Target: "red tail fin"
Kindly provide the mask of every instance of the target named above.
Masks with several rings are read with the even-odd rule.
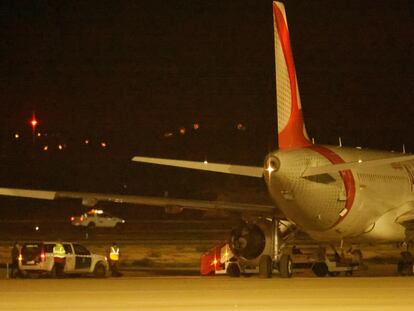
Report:
[[[284,5],[279,2],[273,2],[274,29],[275,39],[275,52],[276,74],[277,105],[278,123],[278,137],[279,149],[288,149],[305,147],[311,145],[304,124],[299,93],[297,83],[296,72],[291,48],[288,28],[286,20]]]

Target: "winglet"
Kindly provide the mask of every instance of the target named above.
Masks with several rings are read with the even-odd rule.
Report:
[[[306,147],[311,145],[304,124],[298,87],[295,66],[292,53],[289,34],[284,6],[281,2],[273,2],[274,31],[275,41],[276,86],[277,102],[278,128],[278,139],[279,149],[289,149]]]

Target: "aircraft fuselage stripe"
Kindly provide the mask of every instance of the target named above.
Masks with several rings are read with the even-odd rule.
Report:
[[[341,223],[349,213],[352,207],[354,202],[356,189],[355,184],[355,180],[351,170],[345,170],[341,171],[338,171],[343,181],[345,188],[346,194],[345,213],[341,213],[336,222],[328,229],[331,229]],[[320,154],[330,161],[330,162],[334,164],[345,163],[345,161],[337,154],[331,150],[325,147],[318,145],[313,145],[308,148]]]

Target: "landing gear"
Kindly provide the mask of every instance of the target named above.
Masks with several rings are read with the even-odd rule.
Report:
[[[327,255],[325,248],[319,248],[315,254],[316,262],[312,266],[312,271],[316,276],[320,277],[324,277],[328,275],[334,277],[338,276],[342,271],[347,275],[352,275],[354,271],[359,269],[362,265],[362,254],[360,250],[354,250],[352,253],[352,260],[347,259],[343,254],[341,255],[336,251],[335,247],[331,246],[334,253],[333,255]]]
[[[271,278],[272,276],[272,274],[273,266],[271,257],[268,255],[262,255],[259,262],[259,276],[262,278]]]
[[[408,275],[413,275],[413,269],[414,259],[411,253],[411,252],[407,251],[409,250],[401,252],[401,257],[399,261],[397,266],[397,270],[398,274],[403,276]]]
[[[279,268],[280,276],[283,278],[288,278],[292,277],[293,271],[293,263],[290,255],[286,254],[283,254],[280,259],[279,264]]]

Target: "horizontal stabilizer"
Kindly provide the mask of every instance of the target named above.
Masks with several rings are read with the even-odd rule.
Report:
[[[132,161],[147,163],[162,165],[178,167],[192,169],[223,173],[228,174],[247,176],[253,177],[257,177],[261,178],[263,174],[263,167],[244,166],[238,165],[234,165],[214,163],[192,161],[177,160],[171,159],[154,158],[146,157],[136,156],[132,158]]]
[[[306,177],[324,174],[334,173],[340,171],[356,169],[360,169],[385,165],[393,163],[404,162],[414,160],[414,155],[406,155],[402,156],[363,161],[362,160],[353,162],[342,163],[323,166],[317,167],[310,167],[306,169],[302,175],[302,177]]]

